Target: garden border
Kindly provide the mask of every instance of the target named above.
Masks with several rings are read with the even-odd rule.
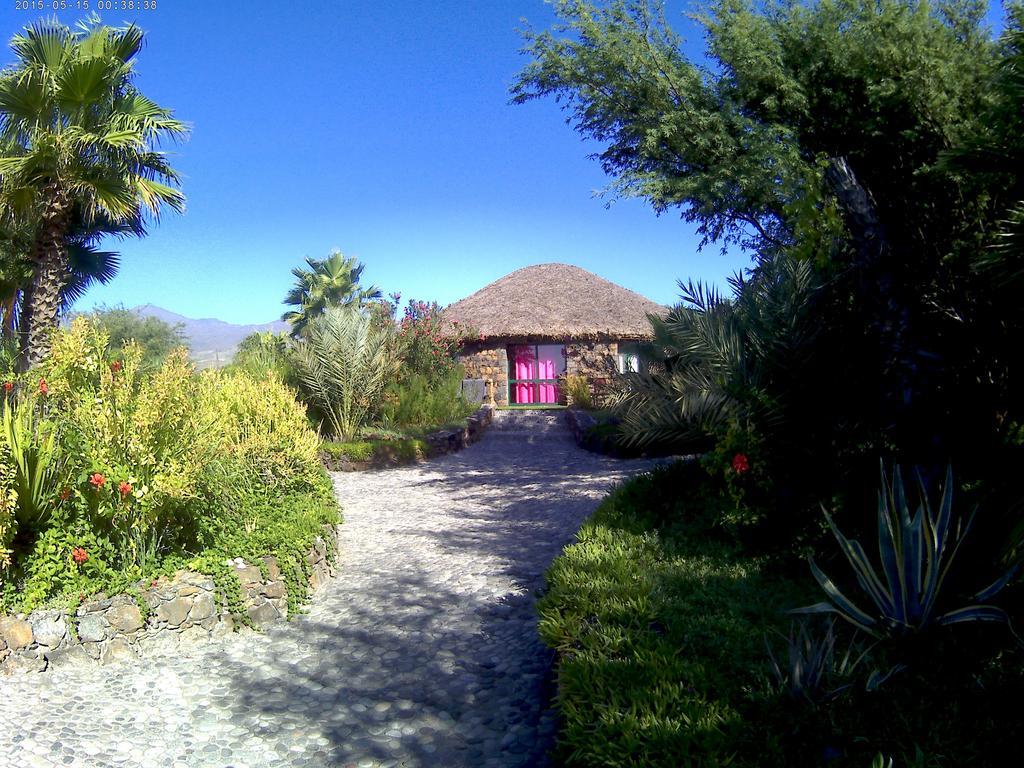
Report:
[[[37,609],[28,615],[0,616],[0,673],[8,675],[18,672],[39,672],[70,662],[96,661],[102,664],[139,659],[141,653],[166,651],[183,642],[201,641],[233,632],[237,620],[228,608],[227,596],[218,589],[212,576],[181,569],[172,576],[135,584],[132,594],[120,594],[110,598],[100,594],[72,609]],[[287,587],[278,563],[273,556],[262,557],[262,568],[237,558],[227,562],[240,585],[245,620],[258,629],[288,617]],[[314,593],[334,575],[339,543],[337,526],[325,525],[306,555],[310,588]]]
[[[368,461],[356,461],[339,457],[329,457],[321,450],[321,460],[329,471],[361,471],[383,469],[425,461],[438,456],[456,452],[481,439],[486,430],[493,420],[494,407],[483,406],[466,418],[462,425],[430,433],[423,438],[429,449],[425,456],[416,456],[402,459],[394,455],[377,456]]]

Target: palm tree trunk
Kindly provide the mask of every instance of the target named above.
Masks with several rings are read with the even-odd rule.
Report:
[[[4,297],[0,311],[3,317],[2,329],[0,329],[0,338],[6,341],[14,338],[16,330],[15,317],[15,310],[17,303],[18,291],[14,290],[9,296]]]
[[[71,203],[67,195],[58,185],[50,183],[44,191],[44,197],[47,201],[33,247],[33,272],[31,281],[23,297],[23,312],[21,320],[22,344],[21,366],[25,370],[35,367],[48,357],[51,345],[51,332],[57,325],[60,306],[61,293],[68,276],[68,253],[66,239],[71,213]]]

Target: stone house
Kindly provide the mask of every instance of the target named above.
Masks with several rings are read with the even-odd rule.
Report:
[[[454,330],[468,334],[459,354],[468,380],[477,382],[476,391],[483,392],[483,385],[491,386],[496,405],[530,406],[565,404],[563,382],[566,375],[584,376],[593,387],[601,387],[615,371],[636,370],[639,362],[637,345],[653,338],[648,315],[665,316],[667,308],[576,266],[561,264],[542,264],[519,269],[446,308],[446,322]]]

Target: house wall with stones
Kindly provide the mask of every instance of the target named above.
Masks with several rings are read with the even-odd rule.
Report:
[[[227,608],[211,576],[183,570],[170,577],[135,584],[135,595],[96,596],[76,608],[37,610],[28,615],[0,616],[0,673],[9,674],[24,671],[40,671],[69,662],[97,661],[102,664],[135,659],[142,653],[176,647],[180,644],[232,632],[236,619]],[[274,557],[263,557],[262,568],[246,563],[239,557],[230,562],[241,588],[245,618],[258,628],[288,617],[286,582]],[[313,591],[325,583],[333,573],[331,550],[337,551],[337,530],[332,526],[325,526],[324,535],[316,539],[306,558]]]
[[[499,344],[475,344],[465,346],[460,354],[460,361],[465,369],[465,378],[493,382],[493,394],[496,405],[502,406],[508,404],[508,368],[507,345],[503,341]],[[484,403],[487,399],[485,394]]]
[[[546,344],[559,342],[547,340],[505,340],[471,344],[464,347],[460,355],[466,378],[493,382],[495,405],[502,406],[509,404],[508,383],[509,379],[508,350],[510,346],[535,343]],[[607,387],[617,369],[618,342],[588,342],[579,341],[565,343],[566,363],[566,375],[584,376],[597,396]]]

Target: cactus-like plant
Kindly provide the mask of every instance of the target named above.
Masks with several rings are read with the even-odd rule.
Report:
[[[814,705],[825,703],[836,698],[852,685],[851,678],[855,670],[866,654],[852,642],[841,655],[836,655],[835,619],[829,619],[822,633],[816,633],[805,620],[792,624],[788,635],[779,634],[786,642],[786,655],[780,659],[775,654],[766,636],[765,641],[771,669],[779,685],[793,698],[803,700]]]
[[[810,565],[813,575],[827,595],[827,601],[799,609],[793,613],[834,613],[874,637],[907,635],[932,626],[967,622],[994,621],[1009,624],[1009,617],[1002,609],[985,603],[1005,586],[1017,571],[1013,568],[987,587],[973,594],[968,605],[943,611],[944,585],[960,547],[972,526],[973,514],[964,522],[953,517],[953,471],[948,467],[938,507],[932,505],[918,474],[919,502],[915,513],[911,513],[900,468],[896,466],[891,484],[882,467],[878,507],[878,546],[881,568],[877,569],[859,542],[845,537],[826,511],[826,518],[864,594],[870,601],[870,609],[863,608],[845,595],[810,557]]]

